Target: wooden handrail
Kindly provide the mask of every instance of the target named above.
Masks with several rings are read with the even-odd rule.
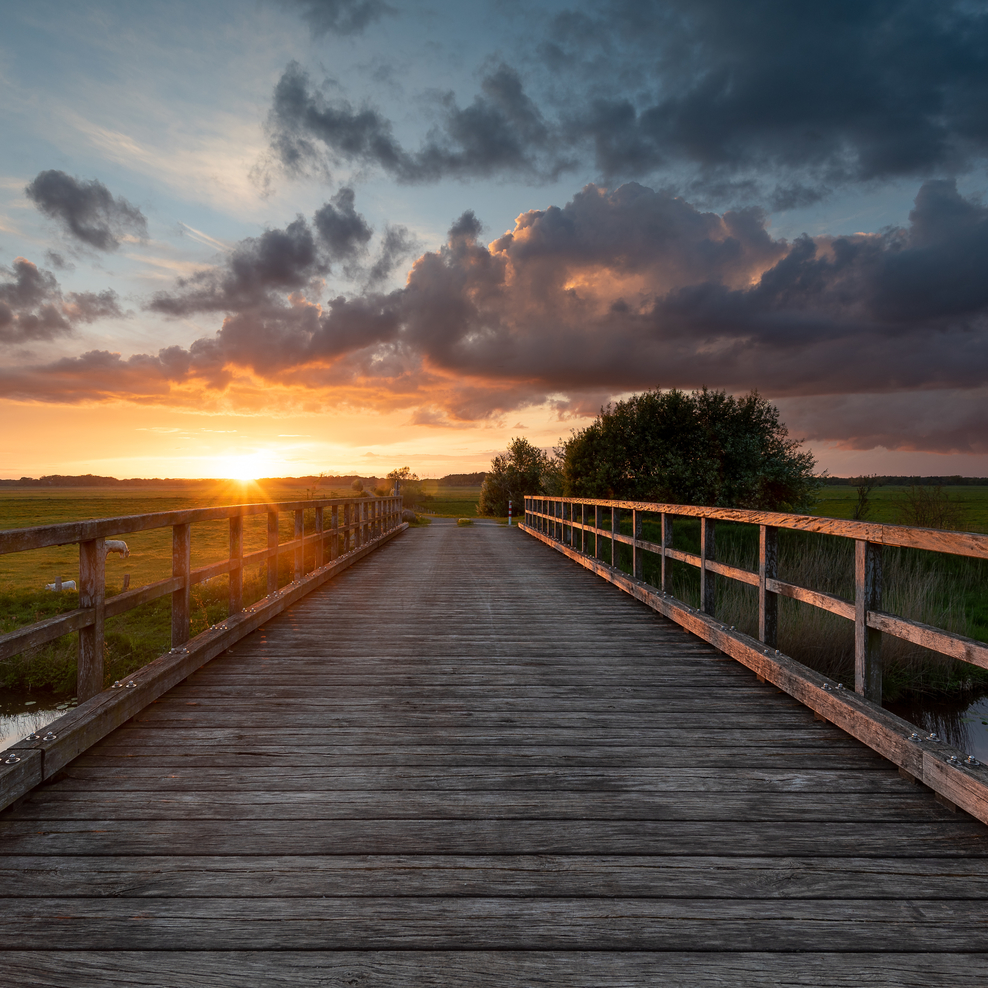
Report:
[[[833,613],[855,623],[855,691],[880,704],[882,691],[881,636],[886,633],[988,670],[988,644],[882,611],[882,547],[895,546],[988,559],[988,535],[769,512],[630,501],[526,496],[524,524],[558,542],[575,547],[586,556],[586,534],[610,543],[609,564],[617,569],[617,545],[622,544],[632,547],[632,577],[639,582],[643,577],[643,554],[652,553],[661,558],[660,594],[669,595],[668,559],[700,569],[700,612],[715,617],[714,578],[733,579],[758,588],[758,640],[774,649],[777,645],[778,597],[784,596]],[[841,536],[855,541],[855,597],[853,601],[779,580],[777,569],[777,533],[781,529]],[[717,561],[715,547],[715,523],[719,521],[756,525],[759,529],[758,570],[753,572]],[[687,517],[701,520],[701,549],[699,555],[672,548],[672,517]],[[658,516],[663,534],[661,545],[642,538],[642,520],[645,513]],[[632,514],[632,534],[620,533],[621,512]],[[610,527],[602,527],[602,512],[610,508]],[[589,507],[593,507],[592,522],[587,523]]]
[[[724,652],[791,696],[899,766],[900,773],[935,790],[948,806],[960,807],[988,824],[988,769],[977,759],[926,733],[881,707],[881,636],[891,635],[983,668],[988,668],[988,644],[883,611],[882,607],[881,554],[883,546],[905,547],[988,559],[988,536],[777,513],[640,502],[526,496],[525,515],[519,527]],[[855,693],[781,652],[778,647],[778,599],[784,596],[833,613],[853,623],[855,644]],[[778,532],[781,528],[849,537],[854,542],[855,600],[849,600],[778,579]],[[734,579],[758,589],[758,637],[725,625],[716,617],[713,588],[715,578]],[[758,571],[728,565],[715,558],[714,527],[719,520],[759,526]],[[694,608],[670,594],[672,560],[698,568],[701,574],[701,607]],[[672,548],[672,521],[677,515],[701,520],[701,550],[699,555]],[[643,554],[654,553],[660,560],[658,587],[644,582]],[[660,522],[661,540],[658,544],[642,538],[642,519],[647,512]],[[631,574],[618,567],[617,546],[631,546]],[[631,535],[619,531],[621,512],[632,512]],[[594,535],[593,551],[588,553],[587,534]]]
[[[314,546],[314,571],[325,566],[325,541],[329,540],[329,561],[333,562],[396,529],[401,523],[401,500],[400,496],[342,498],[236,505],[151,513],[0,531],[0,555],[77,542],[80,550],[79,609],[25,626],[0,636],[0,661],[73,631],[79,631],[78,698],[81,703],[102,691],[104,668],[104,623],[107,618],[166,595],[171,595],[171,648],[183,647],[190,638],[190,592],[193,585],[222,574],[230,575],[228,619],[243,613],[243,571],[249,564],[266,563],[268,596],[278,592],[278,557],[291,554],[293,584],[304,578],[306,550]],[[105,591],[105,539],[111,537],[170,527],[172,531],[172,577],[108,598]],[[196,523],[229,519],[229,558],[201,567],[191,568],[192,531]],[[244,554],[243,548],[243,520],[245,516],[267,514],[267,548]],[[294,513],[294,539],[279,543],[279,517],[282,512]],[[305,534],[304,511],[315,509],[315,532]],[[328,507],[332,513],[329,529],[324,526],[324,511]]]

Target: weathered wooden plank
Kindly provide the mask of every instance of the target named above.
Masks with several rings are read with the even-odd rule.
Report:
[[[810,766],[827,769],[879,765],[884,771],[888,763],[878,755],[855,746],[825,747],[795,751],[787,745],[726,750],[716,747],[693,749],[688,746],[647,747],[618,745],[598,746],[583,744],[534,746],[504,743],[496,746],[433,744],[407,744],[398,748],[385,740],[364,744],[300,747],[287,738],[280,744],[250,744],[247,740],[228,744],[115,746],[87,752],[81,757],[87,765],[118,763],[123,759],[168,766],[230,766],[261,762],[282,767],[325,765],[330,759],[334,765],[361,766],[475,766],[480,765],[560,767],[592,767],[596,766],[729,768],[748,767],[793,771]]]
[[[374,725],[338,726],[292,726],[289,744],[295,749],[332,748],[339,745],[358,744],[423,745],[433,743],[445,746],[474,747],[523,746],[536,755],[541,748],[567,745],[603,748],[608,746],[645,748],[740,749],[750,753],[760,748],[812,751],[857,748],[854,740],[835,731],[830,725],[812,722],[800,731],[784,728],[695,732],[685,736],[681,730],[656,728],[534,728],[524,724],[491,728],[453,725],[410,727],[391,726],[386,731]],[[132,751],[142,747],[201,748],[209,745],[219,752],[232,746],[249,744],[258,748],[286,745],[286,727],[218,728],[198,727],[192,732],[146,723],[125,726],[104,741],[104,749],[122,747]]]
[[[411,855],[341,855],[175,856],[0,856],[0,885],[8,898],[95,897],[147,898],[193,896],[228,896],[249,887],[251,898],[323,895],[328,887],[337,895],[402,896],[426,895],[508,897],[583,896],[591,889],[594,897],[691,899],[695,898],[774,899],[945,899],[983,901],[988,895],[988,859],[933,861],[891,858],[635,856]]]
[[[109,955],[82,951],[35,952],[18,950],[3,955],[9,988],[62,988],[77,982],[93,988],[179,988],[241,988],[245,985],[296,988],[350,988],[354,985],[420,988],[474,988],[479,984],[495,984],[509,988],[528,988],[535,983],[550,988],[623,988],[654,983],[658,971],[664,988],[719,988],[742,985],[752,988],[777,988],[782,984],[796,988],[859,988],[863,983],[876,988],[928,988],[932,985],[983,988],[984,955],[976,953],[929,954],[909,953],[764,952],[600,951],[577,949],[570,951],[356,951],[352,950],[179,952],[116,950]]]
[[[164,848],[178,857],[217,854],[470,854],[693,855],[700,846],[708,856],[823,856],[888,857],[890,828],[867,822],[829,822],[824,828],[817,822],[749,822],[743,827],[744,839],[739,840],[739,829],[717,821],[694,821],[686,828],[681,821],[465,820],[338,820],[329,828],[324,821],[290,820],[156,821],[152,828],[143,822],[102,818],[83,821],[49,821],[41,828],[37,822],[9,819],[0,817],[0,836],[5,854],[100,855],[160,854]],[[900,857],[988,858],[988,831],[974,819],[945,812],[943,820],[901,821],[895,826],[895,851]]]
[[[181,706],[154,704],[134,716],[134,723],[182,729],[192,726],[243,728],[249,726],[259,729],[296,727],[330,729],[355,725],[388,733],[394,728],[426,727],[430,729],[466,726],[488,729],[506,725],[539,729],[577,729],[591,732],[609,728],[614,719],[614,713],[550,706],[528,709],[506,705],[501,709],[478,709],[472,705],[440,704],[389,705],[377,703],[354,703],[352,707],[269,701],[259,710],[257,704],[188,701]],[[807,725],[805,715],[797,711],[781,712],[774,716],[766,709],[748,714],[731,711],[711,712],[703,726],[697,726],[695,711],[676,712],[665,709],[649,709],[647,704],[623,711],[622,722],[626,729],[649,730],[659,717],[666,731],[675,731],[683,744],[704,743],[703,739],[711,736],[722,743],[727,740],[721,732],[760,732],[767,716],[772,716],[776,741],[782,728],[811,732],[813,738],[833,728]]]
[[[35,623],[29,626],[0,635],[0,660],[9,658],[29,648],[33,648],[54,640],[60,636],[93,625],[95,618],[92,609],[80,608]]]
[[[546,792],[542,793],[458,791],[441,792],[377,791],[295,792],[291,794],[291,820],[416,820],[420,819],[553,820],[605,821],[610,820],[761,822],[780,821],[894,822],[909,814],[918,820],[944,819],[948,812],[914,787],[906,786],[898,793],[766,793],[738,794],[728,793]],[[9,820],[88,820],[110,816],[119,821],[204,820],[283,820],[285,813],[286,792],[225,793],[125,791],[100,789],[90,794],[76,791],[39,792],[10,812]]]
[[[408,949],[582,949],[591,937],[598,949],[797,950],[805,943],[838,940],[849,950],[892,950],[906,942],[916,950],[957,951],[988,950],[988,920],[972,921],[970,903],[951,900],[709,900],[550,898],[339,897],[326,895],[304,899],[164,898],[135,917],[133,903],[119,898],[1,899],[0,949],[45,948],[53,936],[64,949],[113,950],[123,941],[135,949],[203,950],[234,949],[274,950],[343,948],[373,950],[402,946]]]
[[[78,760],[64,770],[58,791],[107,791],[124,788],[188,792],[255,791],[306,792],[374,790],[480,790],[589,791],[599,793],[630,790],[637,792],[809,792],[813,793],[900,792],[904,782],[889,763],[883,772],[880,765],[838,770],[812,768],[799,771],[779,771],[742,767],[726,770],[701,767],[627,767],[623,766],[584,768],[508,768],[496,764],[479,767],[451,766],[441,769],[406,765],[396,772],[392,766],[365,766],[359,773],[344,765],[294,766],[289,774],[277,767],[246,762],[238,767],[207,766],[191,769],[176,764],[164,772],[136,759],[119,766],[116,761],[93,766]]]

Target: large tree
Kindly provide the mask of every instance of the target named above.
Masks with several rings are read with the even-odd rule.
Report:
[[[511,440],[508,451],[495,456],[482,484],[477,513],[483,515],[503,517],[507,515],[509,499],[513,501],[516,514],[520,513],[524,495],[559,493],[561,489],[559,477],[559,468],[554,458],[522,437]]]
[[[800,511],[809,508],[820,483],[813,473],[815,462],[811,453],[799,450],[799,442],[790,438],[776,408],[754,391],[742,397],[705,389],[688,394],[678,390],[652,390],[605,407],[594,423],[563,443],[564,491],[569,496],[607,498],[769,510]]]

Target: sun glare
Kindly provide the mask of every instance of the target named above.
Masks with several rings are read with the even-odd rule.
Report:
[[[219,457],[217,463],[217,473],[224,478],[243,482],[256,480],[261,477],[272,475],[274,466],[273,458],[265,452],[254,452],[256,453],[229,455]]]

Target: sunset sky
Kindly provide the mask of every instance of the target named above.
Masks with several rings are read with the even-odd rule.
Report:
[[[652,387],[759,389],[830,473],[988,474],[988,10],[983,3],[874,0],[678,0],[591,2],[316,0],[0,2],[0,477],[88,473],[129,476],[380,474],[406,464],[425,477],[483,469],[514,435],[548,447],[589,423],[608,400]]]

